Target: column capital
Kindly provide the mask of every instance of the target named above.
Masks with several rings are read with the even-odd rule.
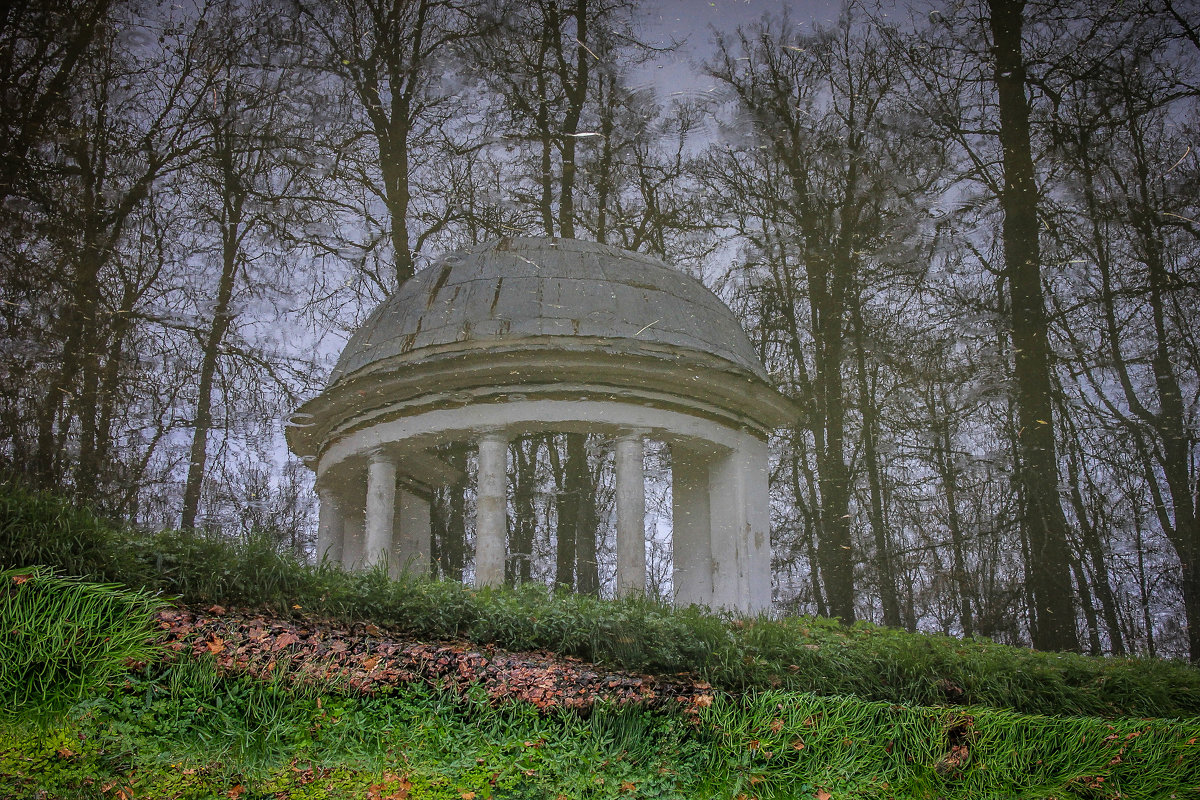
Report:
[[[381,463],[385,463],[394,464],[396,460],[395,456],[385,448],[381,446],[371,449],[367,454],[368,460],[370,464]]]
[[[502,442],[506,444],[511,440],[512,436],[504,427],[497,427],[495,428],[487,428],[476,431],[475,436],[479,441]]]

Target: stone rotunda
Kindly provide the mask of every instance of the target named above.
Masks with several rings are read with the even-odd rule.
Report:
[[[598,244],[562,239],[506,238],[447,257],[408,280],[376,310],[348,342],[325,390],[298,409],[287,431],[290,448],[315,470],[320,506],[318,555],[357,569],[386,560],[390,570],[428,571],[431,546],[430,505],[433,490],[461,477],[436,455],[439,444],[468,440],[478,448],[476,497],[474,581],[478,587],[503,583],[507,535],[507,447],[513,437],[538,432],[585,432],[607,435],[615,441],[617,593],[643,592],[646,580],[643,451],[646,438],[667,443],[671,453],[673,582],[677,604],[697,603],[749,612],[768,608],[771,601],[767,436],[795,416],[791,403],[772,386],[748,338],[730,309],[698,281],[650,257]]]

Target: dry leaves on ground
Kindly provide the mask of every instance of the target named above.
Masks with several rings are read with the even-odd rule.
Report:
[[[542,709],[562,708],[583,709],[601,700],[657,706],[678,701],[692,711],[712,704],[711,688],[707,683],[620,672],[542,651],[517,653],[463,642],[416,642],[369,623],[344,624],[309,617],[287,620],[252,611],[213,606],[206,609],[175,608],[158,611],[157,620],[169,650],[182,654],[215,657],[218,668],[226,672],[267,677],[280,673],[293,680],[340,687],[365,693],[417,681],[463,694],[472,686],[482,686],[494,702],[513,699],[531,703]]]

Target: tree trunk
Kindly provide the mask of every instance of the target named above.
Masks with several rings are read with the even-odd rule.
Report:
[[[999,137],[1003,152],[1004,184],[1001,194],[1005,270],[1009,285],[1011,321],[1014,353],[1019,452],[1018,479],[1023,489],[1031,554],[1031,590],[1039,619],[1033,631],[1033,646],[1045,650],[1078,650],[1067,540],[1067,525],[1058,494],[1058,469],[1054,433],[1047,326],[1041,277],[1037,189],[1032,158],[1028,100],[1025,93],[1025,71],[1021,43],[1024,3],[1016,0],[989,0],[999,115]]]
[[[857,385],[862,426],[863,456],[867,473],[870,499],[869,519],[875,543],[877,581],[885,626],[900,628],[901,622],[896,581],[892,564],[891,549],[884,508],[881,470],[876,442],[878,427],[878,412],[867,376],[864,335],[860,301],[857,297],[853,311]]]
[[[954,579],[959,601],[959,615],[963,636],[970,637],[975,633],[971,602],[971,583],[966,563],[964,538],[958,506],[957,471],[953,461],[947,409],[944,400],[940,403],[936,399],[936,388],[931,388],[930,402],[932,434],[936,437],[934,459],[943,488],[947,512],[947,527],[951,537]]]
[[[243,222],[246,195],[243,181],[236,164],[237,154],[231,120],[217,121],[214,132],[212,158],[220,172],[220,182],[217,186],[222,204],[219,219],[222,263],[211,325],[202,341],[202,356],[188,473],[185,486],[180,528],[187,530],[195,528],[207,460],[207,443],[212,424],[213,387],[219,363],[221,349],[232,321],[231,305],[241,258],[241,248],[245,233]]]
[[[803,522],[803,542],[809,569],[809,581],[817,615],[823,617],[829,616],[819,576],[819,558],[817,550],[814,514],[818,506],[815,491],[816,482],[808,472],[806,463],[797,446],[793,444],[789,449],[791,458],[791,468],[790,473],[794,502],[802,506]],[[807,502],[801,500],[802,490],[800,475],[803,470],[807,475],[805,484],[808,488]],[[792,430],[792,440],[803,434],[798,427]]]
[[[536,527],[535,496],[537,485],[537,473],[538,453],[541,441],[540,437],[522,437],[511,445],[514,465],[513,491],[514,521],[507,576],[511,584],[528,583],[532,576],[533,544]]]
[[[213,387],[223,342],[231,322],[230,306],[238,269],[238,247],[240,227],[230,221],[222,232],[222,269],[212,323],[204,339],[198,389],[198,396],[193,425],[193,437],[181,516],[181,529],[187,530],[195,528],[203,481],[207,463],[207,443],[212,424]]]
[[[814,380],[817,414],[813,424],[822,428],[823,442],[817,453],[818,480],[821,496],[821,535],[818,547],[825,594],[831,615],[847,623],[854,622],[853,556],[849,509],[850,477],[844,454],[845,412],[843,393],[843,302],[829,286],[834,277],[825,259],[811,252],[806,266],[814,330],[816,365]]]
[[[455,442],[446,446],[442,454],[449,466],[457,470],[461,476],[459,480],[444,489],[444,521],[442,531],[442,538],[439,544],[439,555],[442,574],[453,580],[462,582],[465,562],[466,546],[466,494],[469,482],[467,474],[468,446],[465,442]]]
[[[577,480],[580,487],[580,500],[576,522],[576,590],[581,594],[598,596],[600,587],[597,553],[598,517],[596,506],[596,489],[597,481],[589,466],[586,449],[587,435],[577,434],[579,438],[578,452],[575,458],[568,458],[568,469],[575,468],[581,470]]]
[[[563,84],[566,89],[567,105],[562,128],[562,167],[559,208],[559,227],[562,237],[575,238],[575,209],[574,194],[576,171],[576,135],[587,95],[589,79],[587,40],[588,0],[576,0],[573,14],[576,25],[575,39],[577,44],[574,75],[563,75]]]
[[[1093,601],[1087,574],[1080,559],[1073,556],[1070,561],[1070,567],[1074,577],[1083,613],[1088,636],[1088,654],[1094,656],[1101,656],[1102,648],[1099,633],[1099,619]]]
[[[557,489],[556,496],[556,558],[555,587],[572,592],[575,587],[576,542],[579,510],[579,488],[576,483],[577,470],[573,470],[567,465],[572,451],[568,437],[565,460],[560,455],[561,442],[555,442],[551,445],[550,454]]]
[[[1171,513],[1161,508],[1158,512],[1165,531],[1180,561],[1181,587],[1188,633],[1190,661],[1200,665],[1200,518],[1197,513],[1195,492],[1200,488],[1200,481],[1193,481],[1191,473],[1191,440],[1183,391],[1172,358],[1167,320],[1168,296],[1172,290],[1161,239],[1161,226],[1151,185],[1150,168],[1138,125],[1131,122],[1129,129],[1136,147],[1137,204],[1132,210],[1132,221],[1138,234],[1140,255],[1147,268],[1149,288],[1147,296],[1152,323],[1154,349],[1150,363],[1154,376],[1159,410],[1152,420],[1154,432],[1161,443],[1158,459],[1171,501]]]
[[[1106,630],[1108,630],[1111,654],[1121,656],[1126,653],[1115,600],[1109,582],[1109,573],[1094,514],[1090,514],[1083,497],[1082,476],[1077,461],[1083,457],[1082,453],[1068,451],[1067,465],[1070,499],[1080,531],[1081,547],[1090,564],[1092,575],[1092,588],[1100,604]]]

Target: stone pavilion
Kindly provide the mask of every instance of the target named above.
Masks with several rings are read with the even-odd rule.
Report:
[[[460,477],[436,455],[438,444],[469,440],[477,449],[474,581],[479,587],[503,583],[507,537],[507,447],[512,437],[537,432],[601,433],[615,442],[617,594],[644,591],[646,577],[643,454],[647,438],[665,442],[671,453],[673,582],[677,604],[696,603],[753,613],[771,604],[767,437],[771,431],[795,418],[791,403],[773,387],[749,339],[730,309],[699,281],[653,258],[598,244],[564,239],[506,238],[448,256],[406,282],[376,309],[348,342],[325,390],[302,405],[288,426],[289,447],[315,470],[320,506],[318,554],[355,569],[386,561],[391,571],[428,571],[431,545],[430,506],[433,490]]]

